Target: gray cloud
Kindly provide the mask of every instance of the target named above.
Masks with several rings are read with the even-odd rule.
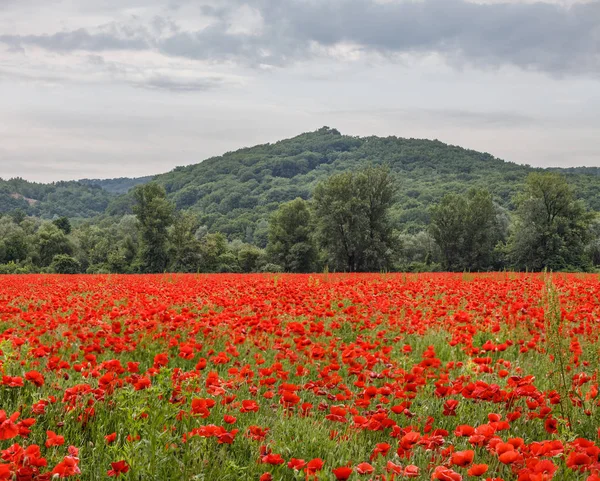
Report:
[[[92,52],[120,49],[157,51],[168,56],[219,62],[232,60],[242,64],[279,66],[318,55],[316,47],[332,47],[345,43],[355,45],[365,53],[373,52],[388,56],[400,54],[439,54],[455,65],[467,64],[485,68],[507,65],[559,75],[570,74],[600,76],[600,0],[566,7],[550,3],[509,3],[477,4],[462,0],[428,0],[405,2],[377,3],[373,0],[258,0],[246,3],[234,0],[223,0],[218,7],[203,5],[202,12],[213,20],[211,24],[198,31],[182,31],[169,22],[169,28],[161,28],[161,22],[155,22],[149,27],[114,25],[96,33],[82,29],[45,35],[0,36],[0,42],[16,47],[36,46],[54,51],[85,50]],[[257,33],[237,33],[229,28],[241,5],[251,5],[263,18],[263,27]]]
[[[182,92],[205,91],[221,86],[224,82],[224,80],[219,78],[191,79],[174,78],[166,75],[157,75],[136,84],[139,86],[150,89],[166,90],[174,92]]]
[[[60,32],[52,34],[42,35],[0,35],[0,42],[14,48],[23,48],[29,46],[34,46],[48,50],[62,52],[67,52],[77,50],[81,50],[93,52],[109,50],[142,50],[150,48],[148,40],[142,37],[139,32],[126,31],[122,34],[114,29],[110,31],[92,33],[84,29],[79,29],[69,32]]]

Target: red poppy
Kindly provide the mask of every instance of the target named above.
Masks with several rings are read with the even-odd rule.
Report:
[[[475,452],[472,450],[467,450],[463,451],[457,451],[452,454],[451,461],[453,465],[464,467],[472,463],[474,458]]]
[[[65,441],[64,437],[60,435],[58,435],[54,432],[52,431],[48,431],[46,432],[47,438],[45,445],[46,447],[59,446],[63,445]]]
[[[353,472],[353,469],[349,467],[338,467],[340,468],[336,468],[332,469],[332,471],[335,476],[337,481],[344,481],[348,480]]]
[[[362,462],[356,466],[356,470],[358,474],[370,474],[374,472],[374,468],[371,464],[364,462]]]
[[[474,464],[469,468],[468,472],[468,476],[480,476],[484,474],[488,471],[488,465],[486,464]]]
[[[117,477],[129,471],[129,466],[125,460],[115,462],[111,463],[111,468],[113,469],[108,470],[107,475],[113,477],[113,476]]]

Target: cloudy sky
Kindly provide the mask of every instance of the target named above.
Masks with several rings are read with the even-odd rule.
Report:
[[[541,166],[600,165],[600,0],[288,0],[0,0],[0,178],[18,176],[37,181],[99,177],[139,176],[158,173],[245,146],[274,141],[327,125],[351,135],[388,135],[436,139],[493,154],[507,160]]]

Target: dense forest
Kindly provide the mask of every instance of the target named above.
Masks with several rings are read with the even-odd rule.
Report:
[[[590,270],[596,265],[597,224],[594,213],[600,210],[600,168],[538,169],[503,161],[487,154],[428,140],[343,136],[336,129],[324,128],[279,142],[238,150],[160,175],[132,179],[86,180],[43,184],[31,183],[22,179],[0,180],[0,271],[9,272],[65,270],[81,272],[134,272],[176,270],[190,271],[315,270],[326,268],[338,270],[483,270],[507,268]],[[526,221],[528,211],[537,209],[523,199],[536,175],[561,180],[554,186],[566,201],[565,211],[583,213],[580,226],[557,224],[536,238],[555,254],[524,254],[518,259],[515,234]],[[369,201],[354,193],[367,189],[374,172],[385,172],[385,228],[375,240],[375,229],[356,216],[347,217],[338,229],[354,229],[352,238],[336,240],[331,226],[338,220],[328,217],[334,206],[343,217],[344,202],[338,205],[330,193],[338,189],[358,213]],[[163,212],[160,246],[159,261],[145,253],[152,243],[156,225],[145,228],[141,209],[145,188]],[[460,229],[473,230],[484,218],[487,227],[478,239],[461,238]],[[359,246],[348,263],[337,248],[343,244]],[[283,239],[301,219],[306,223],[298,239]],[[448,237],[459,244],[447,244],[440,226],[454,218]],[[296,254],[282,254],[281,247],[292,242]],[[566,255],[565,245],[578,253],[573,258]],[[54,262],[57,255],[62,256],[63,267]],[[370,228],[371,239],[360,237]],[[362,252],[370,244],[375,250]]]

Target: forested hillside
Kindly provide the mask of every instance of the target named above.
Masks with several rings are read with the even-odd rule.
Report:
[[[169,197],[179,209],[191,208],[201,213],[204,222],[211,230],[223,232],[229,236],[241,237],[254,227],[259,219],[264,219],[282,203],[298,197],[307,199],[318,182],[333,174],[355,169],[368,164],[387,164],[394,175],[396,191],[392,216],[396,229],[407,232],[421,231],[429,221],[428,207],[450,192],[463,193],[474,187],[488,189],[499,204],[511,210],[513,197],[522,187],[527,175],[537,169],[500,160],[491,155],[448,145],[438,141],[416,139],[368,137],[361,138],[341,135],[337,130],[324,127],[315,132],[303,134],[287,140],[240,150],[207,160],[199,164],[177,168],[169,173],[157,176],[156,180],[165,187]],[[576,187],[576,195],[585,201],[592,210],[600,211],[600,181],[597,168],[585,169],[570,169],[566,172],[568,181]],[[118,205],[123,208],[131,204],[121,200]]]
[[[92,217],[104,212],[111,201],[115,196],[99,186],[89,185],[79,182],[72,181],[47,184],[29,182],[19,178],[7,180],[0,179],[0,214],[21,211],[25,214],[32,216],[46,218],[52,218],[56,216],[64,216],[73,218],[84,217]]]
[[[395,228],[404,232],[419,232],[429,223],[429,207],[450,192],[463,193],[474,187],[488,189],[498,204],[512,211],[514,194],[520,190],[527,175],[537,169],[497,159],[492,155],[445,144],[438,141],[416,139],[344,136],[334,129],[324,127],[319,130],[275,143],[255,146],[224,154],[187,167],[179,167],[154,179],[164,186],[170,199],[178,209],[190,209],[199,214],[202,222],[209,230],[222,232],[229,237],[261,243],[254,235],[264,236],[268,217],[280,204],[298,197],[308,199],[317,183],[333,174],[353,170],[366,165],[388,165],[393,175],[395,186],[394,206],[391,215]],[[129,190],[154,178],[150,176],[136,179],[84,180],[77,182],[60,182],[52,184],[37,184],[18,179],[0,182],[0,212],[10,212],[19,209],[30,215],[46,218],[61,216],[72,218],[89,218],[100,214],[117,215],[132,213],[133,199]],[[563,173],[574,187],[577,197],[583,200],[591,210],[600,211],[600,181],[598,168],[550,169]]]
[[[441,270],[457,271],[520,270],[592,270],[600,267],[600,178],[598,168],[538,169],[506,162],[487,154],[428,140],[342,136],[336,129],[324,128],[279,142],[242,149],[158,176],[133,179],[88,180],[39,184],[17,179],[0,182],[0,272],[257,272],[310,272],[328,268],[336,271]]]
[[[81,179],[79,182],[86,185],[100,187],[110,193],[115,194],[124,194],[134,187],[152,181],[154,175],[135,178],[126,178],[100,179]]]

